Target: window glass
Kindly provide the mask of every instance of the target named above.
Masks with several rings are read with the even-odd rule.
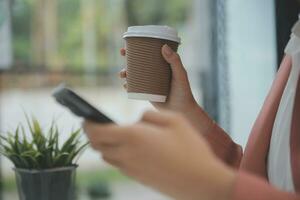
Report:
[[[270,0],[262,1],[256,0],[250,1],[229,0],[227,6],[227,11],[228,15],[227,22],[228,59],[231,102],[231,129],[232,136],[239,144],[246,145],[249,133],[267,94],[269,90],[277,68],[276,45],[275,13],[274,6],[274,1]]]

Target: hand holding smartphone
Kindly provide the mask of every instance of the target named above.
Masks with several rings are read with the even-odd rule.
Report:
[[[99,123],[114,123],[112,120],[97,109],[90,104],[69,88],[68,88],[63,85],[61,85],[56,88],[55,89],[52,95],[56,100],[57,102],[66,107],[70,109],[72,113],[80,117],[82,117],[88,120]]]

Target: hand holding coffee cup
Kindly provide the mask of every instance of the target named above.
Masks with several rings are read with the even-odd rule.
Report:
[[[161,49],[163,45],[167,44],[172,50],[176,52],[180,41],[176,30],[167,26],[156,26],[150,25],[148,26],[137,26],[129,27],[123,36],[126,42],[127,79],[127,87],[128,97],[132,99],[148,100],[152,102],[165,102],[169,93],[172,73],[171,72],[170,66],[163,57],[161,53]]]
[[[171,75],[172,73],[171,79],[170,88],[166,102],[150,102],[158,109],[170,109],[175,111],[179,111],[183,112],[189,110],[187,107],[190,107],[196,103],[192,94],[187,75],[186,71],[183,66],[179,55],[174,51],[167,44],[163,44],[162,48],[159,51],[164,60],[168,63],[171,70]],[[127,69],[125,68],[119,74],[121,78],[127,78]],[[120,49],[120,54],[123,56],[127,55],[126,48]],[[128,89],[128,85],[126,81],[124,84],[125,89]]]

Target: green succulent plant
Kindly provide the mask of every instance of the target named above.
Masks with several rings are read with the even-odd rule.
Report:
[[[65,142],[60,145],[59,138],[59,131],[57,126],[54,121],[52,123],[48,131],[45,133],[42,129],[38,120],[32,117],[31,120],[26,116],[27,122],[31,136],[30,138],[27,138],[25,134],[25,130],[23,125],[19,125],[14,132],[7,132],[6,136],[0,136],[0,154],[6,157],[14,164],[16,168],[29,169],[46,169],[76,165],[79,156],[88,144],[88,143],[82,144],[80,138],[81,128],[71,132],[69,138],[66,139]]]

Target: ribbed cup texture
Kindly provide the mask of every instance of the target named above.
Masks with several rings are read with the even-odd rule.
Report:
[[[130,93],[140,93],[160,95],[168,96],[170,88],[171,74],[171,69],[168,63],[166,62],[161,53],[161,49],[164,44],[168,44],[174,51],[177,51],[178,43],[172,41],[161,39],[142,37],[130,37],[126,38],[126,46],[127,68],[127,81],[128,87],[127,91]]]

